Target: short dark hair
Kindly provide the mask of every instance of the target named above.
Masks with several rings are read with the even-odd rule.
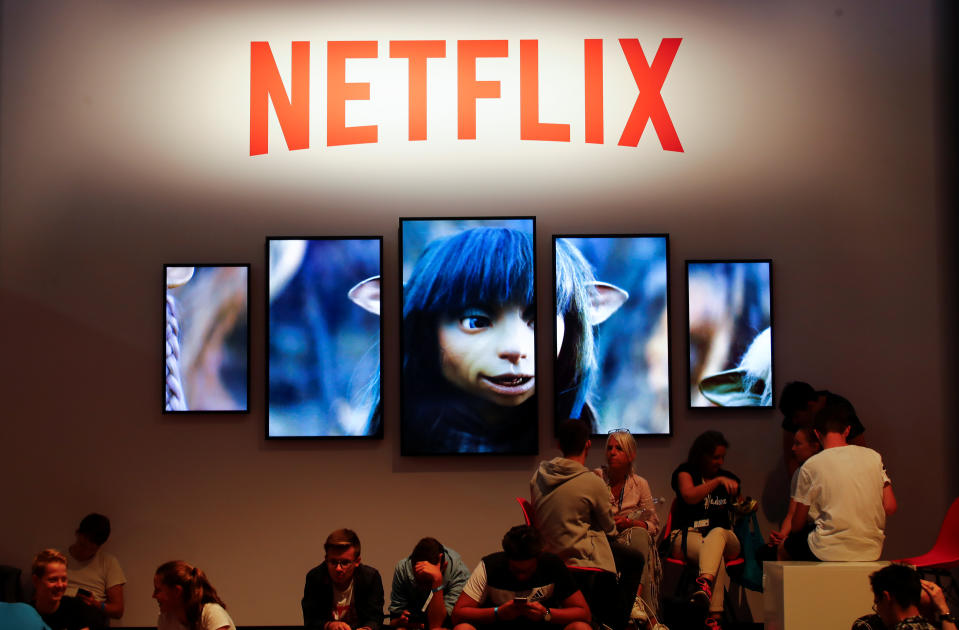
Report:
[[[559,443],[563,456],[578,455],[584,451],[591,434],[591,430],[589,424],[582,419],[567,419],[560,424],[558,431],[558,437]]]
[[[425,537],[418,542],[414,548],[410,556],[410,561],[415,565],[417,562],[424,561],[434,564],[438,564],[441,559],[441,555],[445,553],[445,549],[441,543],[436,539],[431,537]]]
[[[796,412],[803,410],[811,402],[815,402],[818,398],[819,394],[815,391],[811,385],[805,382],[795,381],[786,384],[780,396],[779,409],[786,418],[792,418]]]
[[[508,559],[516,561],[528,560],[534,558],[538,558],[542,551],[542,541],[536,529],[528,525],[519,525],[511,528],[504,536],[502,542],[503,549]]]
[[[356,555],[359,556],[361,550],[360,541],[356,533],[352,530],[346,528],[342,528],[334,531],[328,536],[324,544],[324,549],[328,554],[331,550],[338,551],[344,551],[351,547],[356,548]]]
[[[888,592],[893,599],[903,608],[919,605],[922,590],[919,573],[912,567],[904,564],[891,564],[876,571],[869,576],[871,588],[876,598],[881,597],[883,592]]]
[[[854,422],[858,420],[854,408],[848,399],[830,392],[825,392],[825,405],[817,413],[814,420],[814,428],[821,435],[831,432],[836,433],[841,433]]]
[[[98,513],[90,513],[82,519],[75,533],[83,535],[98,546],[103,545],[109,537],[111,532],[111,525],[108,517]]]
[[[701,469],[703,464],[704,459],[710,456],[714,453],[716,448],[720,446],[728,448],[729,443],[721,432],[713,430],[709,430],[696,437],[690,448],[688,454],[687,463],[697,471]]]

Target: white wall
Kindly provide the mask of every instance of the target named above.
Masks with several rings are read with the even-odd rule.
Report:
[[[912,555],[928,548],[957,485],[947,351],[955,341],[955,277],[947,266],[954,246],[940,189],[934,5],[929,3],[590,3],[402,3],[284,3],[134,2],[3,2],[0,215],[0,344],[2,351],[0,468],[5,484],[0,562],[26,568],[37,549],[68,544],[79,518],[93,509],[111,515],[115,532],[108,545],[128,572],[126,625],[151,625],[157,612],[150,598],[153,569],[163,561],[181,557],[206,569],[240,624],[299,624],[303,575],[322,558],[322,542],[329,530],[346,525],[360,532],[366,562],[380,569],[388,585],[393,565],[422,535],[435,535],[474,565],[521,516],[512,497],[524,494],[537,458],[401,458],[398,443],[398,291],[386,286],[384,315],[386,436],[382,442],[264,442],[265,235],[383,234],[386,277],[396,277],[398,216],[535,214],[539,261],[549,261],[551,233],[667,232],[671,236],[673,437],[640,441],[639,468],[658,494],[669,496],[668,477],[696,434],[720,428],[733,444],[727,464],[744,478],[745,492],[763,497],[767,516],[779,515],[785,481],[780,462],[777,412],[693,412],[685,409],[684,258],[761,257],[773,258],[777,386],[798,378],[846,394],[857,406],[870,445],[882,451],[900,501],[900,513],[889,522],[886,558]],[[250,416],[175,418],[161,415],[158,281],[164,261],[252,262],[252,382]],[[274,127],[269,156],[248,157],[249,41],[269,40],[281,66],[293,39],[312,40],[312,149],[289,153]],[[636,92],[615,41],[638,36],[650,58],[662,37],[684,37],[662,93],[686,152],[662,152],[650,127],[636,149],[615,146]],[[375,38],[382,59],[350,65],[358,80],[373,80],[373,103],[351,105],[352,124],[381,124],[379,144],[325,147],[325,41]],[[483,78],[503,80],[503,99],[480,104],[478,141],[455,140],[455,39],[508,38],[512,57],[482,65]],[[405,141],[405,73],[386,59],[390,39],[447,39],[447,60],[431,62],[430,140]],[[573,123],[573,142],[561,144],[518,141],[518,39],[539,38],[544,120]],[[604,37],[607,56],[607,145],[582,142],[581,41]],[[552,456],[549,400],[541,400],[541,455]],[[549,344],[540,344],[540,382],[550,382]],[[548,273],[540,274],[540,296],[550,292]]]

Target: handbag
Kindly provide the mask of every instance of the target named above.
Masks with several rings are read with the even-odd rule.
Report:
[[[734,532],[739,540],[743,559],[742,573],[738,580],[745,588],[756,591],[763,592],[763,567],[758,555],[761,549],[765,546],[765,542],[760,531],[756,511],[740,517],[734,528]]]

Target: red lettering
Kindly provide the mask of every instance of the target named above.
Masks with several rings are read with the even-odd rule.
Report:
[[[409,126],[408,137],[410,141],[427,140],[427,58],[444,58],[446,54],[446,42],[442,40],[432,40],[428,41],[390,41],[390,58],[409,58]]]
[[[664,150],[671,151],[684,152],[660,92],[682,39],[664,37],[651,65],[647,64],[645,56],[637,39],[619,39],[620,43],[639,91],[635,104],[619,141],[620,146],[637,146],[645,128],[647,120],[651,121]]]
[[[538,46],[538,40],[520,40],[520,104],[521,140],[533,140],[570,142],[570,128],[569,124],[547,123],[539,122]]]
[[[309,149],[309,85],[310,41],[293,41],[292,45],[291,86],[289,99],[268,42],[251,42],[250,107],[250,156],[268,153],[268,120],[269,102],[271,101],[289,150]]]
[[[377,58],[377,41],[329,41],[327,48],[327,146],[334,146],[350,144],[377,143],[378,129],[376,125],[346,127],[345,120],[346,100],[370,100],[370,83],[347,83],[345,79],[346,58]]]
[[[584,44],[584,66],[585,110],[585,142],[601,144],[604,142],[604,132],[603,109],[604,104],[603,85],[603,39],[585,39]]]
[[[508,40],[458,40],[458,139],[476,139],[476,99],[481,98],[500,98],[500,81],[476,81],[476,59],[480,57],[508,57]]]

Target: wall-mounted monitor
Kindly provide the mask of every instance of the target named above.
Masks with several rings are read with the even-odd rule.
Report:
[[[535,454],[538,448],[536,356],[535,223],[532,217],[514,218],[463,218],[441,219],[400,218],[402,306],[401,337],[401,452],[405,455],[494,454]]]
[[[596,434],[605,434],[613,429],[624,428],[637,435],[669,435],[671,431],[670,416],[670,391],[668,235],[558,235],[553,238],[553,280],[556,323],[554,377],[555,416],[557,423],[569,418],[583,418],[591,423]]]
[[[358,237],[268,238],[266,243],[268,264],[267,351],[267,438],[381,438],[383,434],[383,414],[380,402],[381,322],[379,315],[382,237]]]
[[[687,398],[689,407],[770,407],[774,405],[771,260],[686,260],[687,282],[688,346],[689,385]]]
[[[248,264],[164,264],[164,337],[165,355],[163,371],[164,413],[248,413],[249,371],[249,312],[248,301],[250,281]]]

